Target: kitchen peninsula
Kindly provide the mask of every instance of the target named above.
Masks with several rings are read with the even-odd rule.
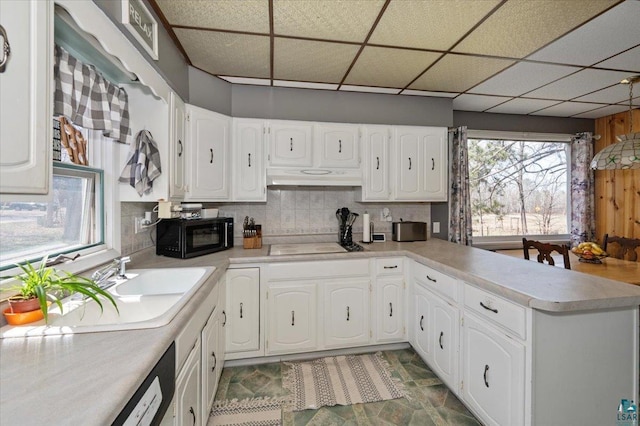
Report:
[[[192,266],[217,266],[208,283],[222,280],[226,269],[260,268],[261,314],[266,316],[263,291],[272,284],[262,279],[276,279],[275,269],[296,264],[362,262],[371,265],[367,273],[374,287],[390,269],[407,284],[403,299],[407,329],[397,342],[409,342],[451,389],[487,424],[603,424],[615,414],[620,399],[638,399],[638,306],[640,302],[640,287],[520,260],[478,249],[461,246],[439,240],[405,243],[386,242],[367,245],[363,252],[270,256],[268,245],[256,250],[234,249],[193,259],[181,260],[155,256],[150,250],[133,257],[132,268],[154,268]],[[0,340],[1,382],[12,384],[10,393],[4,386],[1,394],[2,425],[10,419],[13,424],[106,424],[112,422],[170,343],[174,340],[211,288],[205,284],[169,325],[155,329]],[[421,313],[423,299],[451,314],[452,338],[421,334],[431,329],[430,316]],[[451,348],[445,365],[434,350],[443,347]],[[280,359],[263,348],[264,336],[260,334],[260,349],[265,359]],[[371,303],[369,325],[374,328],[377,304]],[[360,351],[380,342],[371,340],[358,346]],[[383,270],[386,259],[401,262]],[[492,392],[505,392],[505,398],[496,401]],[[501,375],[501,366],[509,366],[508,377]],[[502,349],[497,360],[492,358],[495,348]],[[96,374],[96,369],[108,369],[110,374]],[[265,317],[261,317],[260,330],[264,330]],[[320,336],[318,347],[326,349]],[[19,377],[25,385],[16,384]]]

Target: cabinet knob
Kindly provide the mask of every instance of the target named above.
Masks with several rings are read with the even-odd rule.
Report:
[[[409,164],[408,170],[411,170],[412,168],[412,161],[411,157],[408,158]]]
[[[242,320],[243,316],[243,303],[240,303],[240,317]]]
[[[484,382],[486,387],[489,388],[489,385],[487,377],[487,373],[489,369],[489,366],[487,365],[485,365],[483,379],[484,377]]]
[[[420,320],[419,325],[422,331],[424,331],[423,324],[424,316],[421,316]]]
[[[214,163],[213,162],[214,155],[213,150],[214,149],[210,148],[210,164]]]
[[[212,351],[211,355],[213,358],[213,365],[211,369],[212,372],[214,372],[217,364],[217,358],[214,351]]]
[[[441,349],[445,349],[443,347],[442,340],[443,336],[443,332],[441,331],[439,338],[439,345]]]
[[[349,306],[347,306],[346,311],[346,321],[349,321],[350,319],[350,310]]]
[[[293,141],[291,137],[290,140],[290,151],[293,151]]]
[[[487,310],[488,310],[497,314],[498,312],[498,310],[494,308],[490,308],[492,307],[486,305],[482,302],[480,302],[480,306]]]
[[[377,165],[376,166],[376,170],[379,170],[380,168],[380,158],[378,157],[376,157],[376,161]]]
[[[224,319],[222,324],[223,328],[226,324],[227,318],[226,313],[227,312],[223,310],[222,313],[224,317]]]
[[[0,59],[0,72],[4,72],[4,67],[8,60],[11,53],[11,50],[6,31],[4,27],[0,25],[0,35],[3,39],[2,52],[2,56]]]
[[[435,162],[434,158],[431,158],[432,162],[432,170],[436,169],[435,168]]]
[[[437,283],[437,279],[432,278],[428,275],[426,276],[428,280],[435,283],[436,281]]]
[[[248,167],[251,167],[251,153],[248,153]]]
[[[392,302],[390,302],[389,305],[390,309],[388,310],[390,311],[389,316],[392,317],[393,315],[393,309]]]
[[[294,326],[295,322],[295,311],[291,311],[291,326]]]
[[[343,141],[339,140],[339,148],[338,152],[341,153],[342,151],[342,142]]]
[[[190,406],[189,411],[192,414],[193,418],[193,425],[195,426],[196,424],[196,417],[195,412],[192,406],[191,408]]]
[[[178,144],[180,149],[179,148],[178,157],[181,157],[183,153],[183,144],[181,140],[178,140]]]

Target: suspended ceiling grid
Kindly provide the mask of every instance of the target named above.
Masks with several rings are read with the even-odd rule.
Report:
[[[618,84],[623,78],[640,73],[640,0],[214,0],[149,0],[190,65],[232,83],[395,94],[403,96],[429,96],[453,98],[454,110],[568,117],[596,118],[628,110],[629,86]],[[634,107],[640,106],[639,87],[633,101]]]

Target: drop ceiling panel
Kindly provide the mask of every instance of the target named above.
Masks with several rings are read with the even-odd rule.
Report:
[[[269,0],[218,0],[214,1],[200,0],[156,0],[170,24],[228,30],[251,32],[269,33]]]
[[[493,96],[466,94],[462,94],[453,100],[453,110],[476,111],[484,111],[508,100],[512,98],[509,97]]]
[[[587,94],[619,83],[624,78],[628,75],[621,72],[586,69],[557,81],[527,94],[528,97],[551,99],[566,100],[576,98]]]
[[[526,99],[520,98],[516,98],[488,110],[488,112],[495,113],[525,114],[529,114],[533,112],[553,105],[558,103],[557,101],[549,100]]]
[[[340,91],[350,91],[370,93],[378,93],[393,94],[397,94],[401,89],[394,88],[374,87],[362,86],[344,85],[340,86]]]
[[[459,93],[439,92],[428,91],[412,90],[405,90],[400,94],[405,95],[410,95],[421,96],[434,97],[455,98],[458,94]]]
[[[339,83],[342,79],[356,54],[359,48],[355,45],[280,38],[275,38],[274,51],[274,78],[281,80],[293,80],[326,83]]]
[[[600,104],[587,103],[571,102],[564,102],[545,109],[531,113],[531,115],[550,116],[555,116],[564,117],[571,116],[593,110],[604,106]]]
[[[596,14],[615,4],[617,0],[582,0],[578,2],[574,0],[509,0],[457,46],[453,51],[500,56],[523,58],[583,23]]]
[[[609,57],[614,54],[635,46],[640,42],[640,1],[632,0],[621,4],[615,8],[611,9],[550,45],[535,53],[528,58],[532,59],[589,66]]]
[[[286,35],[299,37],[358,42],[364,41],[384,4],[384,0],[333,0],[329,2],[313,0],[275,0],[273,4],[274,22],[274,34],[279,35]]]
[[[574,67],[556,65],[533,63],[521,62],[505,70],[493,77],[470,90],[469,93],[488,94],[494,94],[510,96],[518,96],[572,73],[580,70],[580,68]]]
[[[618,84],[608,88],[592,93],[588,95],[576,98],[577,101],[590,102],[609,103],[613,104],[620,103],[628,103],[629,93],[629,85]],[[638,91],[640,94],[640,87],[638,87]]]
[[[625,111],[629,109],[622,106],[618,106],[612,105],[614,106],[608,106],[595,110],[576,115],[574,116],[577,118],[585,118],[594,119],[606,116],[611,115]]]
[[[427,2],[420,0],[405,0],[403,1],[391,1],[370,39],[369,43],[426,49],[447,50],[456,42],[493,8],[500,2],[496,0],[482,1],[454,0],[440,0]]]
[[[193,65],[215,75],[225,75],[258,78],[270,78],[269,37],[261,36],[180,29],[175,29],[176,35],[192,61]]]
[[[424,52],[412,50],[395,49],[378,47],[365,47],[346,79],[344,84],[366,85],[382,87],[392,87],[403,88],[437,59],[442,55],[438,53]]]
[[[632,71],[633,74],[640,74],[640,46],[639,46],[615,56],[596,65],[598,67],[614,69],[627,70]],[[640,36],[637,40],[640,41]]]
[[[513,61],[489,58],[449,54],[439,61],[409,87],[411,89],[456,92],[463,92],[496,73],[513,64]]]
[[[274,80],[273,83],[274,86],[285,87],[301,88],[312,89],[331,90],[335,90],[338,88],[338,84],[311,83],[307,82],[290,81]]]

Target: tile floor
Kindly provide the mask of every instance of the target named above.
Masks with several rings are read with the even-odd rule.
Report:
[[[322,407],[317,410],[307,410],[299,412],[283,412],[283,426],[322,425],[418,425],[422,426],[437,425],[481,425],[457,398],[424,363],[411,348],[399,350],[384,351],[383,355],[390,364],[393,376],[401,379],[410,397],[387,401],[346,406]],[[284,396],[288,392],[282,388],[282,363],[274,363],[251,366],[224,368],[215,400]]]

